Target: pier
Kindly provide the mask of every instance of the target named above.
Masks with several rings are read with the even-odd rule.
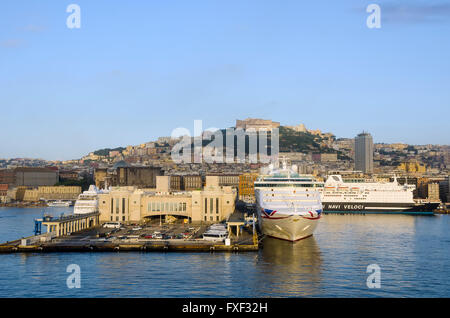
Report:
[[[202,239],[202,235],[210,225],[201,223],[193,224],[162,224],[149,222],[142,224],[123,224],[118,230],[99,226],[97,213],[78,216],[66,216],[48,219],[42,218],[42,224],[47,226],[47,233],[36,235],[5,243],[0,245],[0,253],[35,253],[58,252],[127,252],[131,251],[144,252],[230,252],[237,252],[258,251],[260,246],[258,235],[252,226],[244,226],[244,222],[237,225],[234,221],[232,227],[237,227],[236,232],[230,230],[229,240],[221,241],[210,241]]]
[[[54,233],[54,237],[58,237],[66,235],[73,232],[77,232],[91,228],[99,225],[99,212],[92,212],[94,213],[82,214],[76,214],[58,217],[44,216],[43,218],[35,221],[43,223],[41,224],[47,226],[47,233]]]

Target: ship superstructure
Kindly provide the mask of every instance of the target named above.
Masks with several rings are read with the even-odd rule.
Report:
[[[395,175],[392,182],[383,182],[365,181],[357,182],[344,180],[341,175],[330,175],[327,179],[323,187],[319,189],[324,211],[356,211],[379,212],[419,211],[432,210],[436,208],[437,203],[421,204],[414,202],[413,193],[415,186],[406,184],[403,185],[399,184]]]

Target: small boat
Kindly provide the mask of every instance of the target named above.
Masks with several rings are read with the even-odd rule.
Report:
[[[203,234],[203,238],[204,240],[213,241],[222,241],[228,237],[228,232],[226,228],[223,224],[214,224]]]

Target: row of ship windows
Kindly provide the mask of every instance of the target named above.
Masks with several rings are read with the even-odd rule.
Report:
[[[255,184],[255,188],[262,187],[270,187],[268,188],[275,187],[284,187],[282,188],[291,187],[303,187],[312,188],[314,187],[319,188],[323,188],[323,185],[317,184]]]
[[[294,196],[290,196],[287,194],[285,194],[277,193],[277,196],[282,196],[284,198],[295,197],[293,198],[299,197],[298,195]],[[306,194],[306,197],[310,197],[310,196],[312,197],[317,196],[318,198],[319,194]],[[273,197],[276,195],[272,194],[264,194],[264,197]]]
[[[349,195],[343,196],[338,194],[336,195],[330,194],[326,194],[326,197],[353,197],[351,198],[360,197],[357,195]],[[367,196],[365,195],[361,198],[367,198]]]

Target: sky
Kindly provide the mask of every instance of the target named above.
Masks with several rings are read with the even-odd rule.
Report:
[[[99,148],[135,145],[170,135],[175,128],[184,127],[193,132],[194,120],[202,120],[204,129],[212,127],[225,128],[235,126],[235,120],[249,117],[271,119],[285,125],[305,124],[308,129],[320,129],[340,137],[352,138],[363,130],[370,132],[375,142],[421,144],[450,144],[450,2],[443,0],[368,1],[354,0],[329,1],[269,0],[158,0],[106,1],[69,0],[39,1],[3,0],[0,4],[0,115],[1,121],[0,158],[30,157],[51,160],[75,159]],[[366,7],[374,2],[381,7],[381,28],[368,28]],[[65,10],[72,2],[81,8],[81,28],[68,29],[66,22],[69,15]]]

